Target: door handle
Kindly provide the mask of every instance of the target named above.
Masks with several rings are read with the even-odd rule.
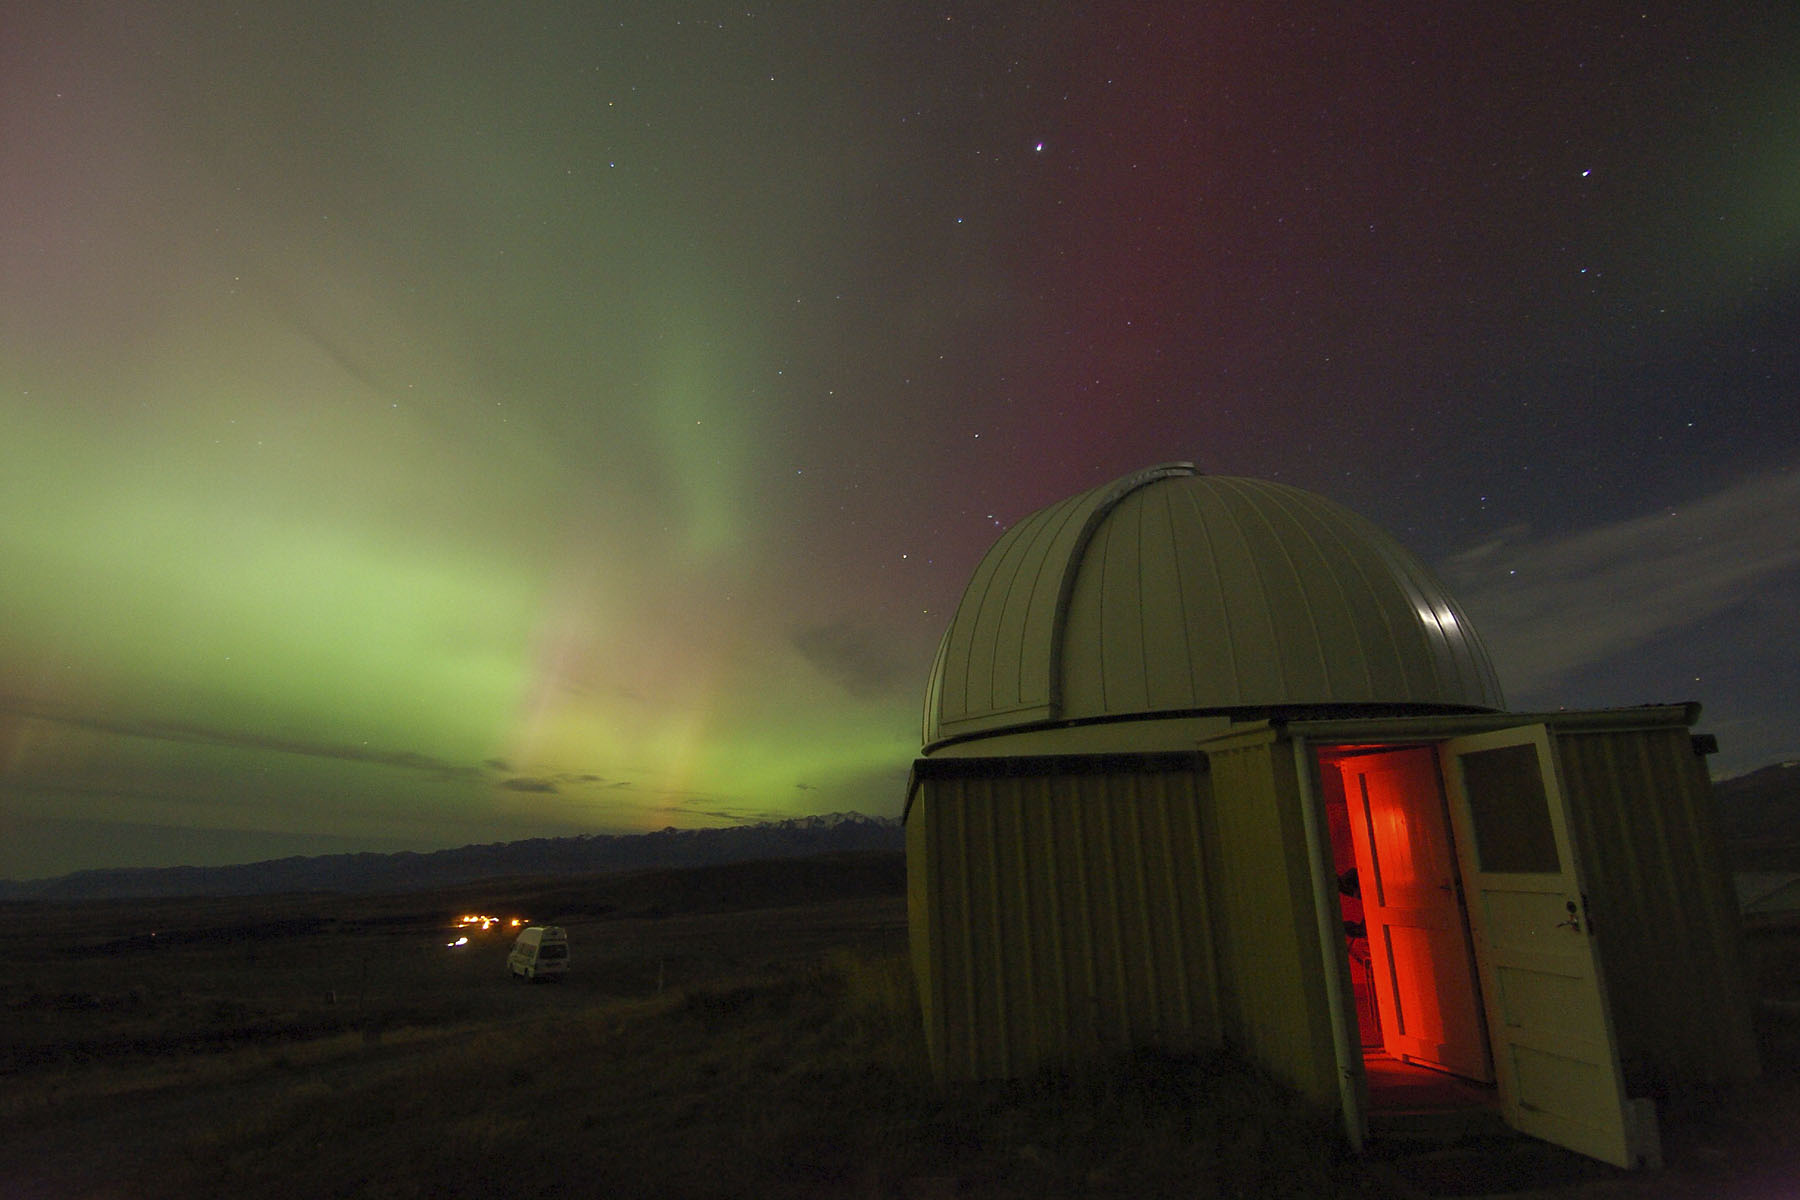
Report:
[[[1578,933],[1582,931],[1576,903],[1572,900],[1566,901],[1567,918],[1556,925],[1557,928],[1568,928]]]

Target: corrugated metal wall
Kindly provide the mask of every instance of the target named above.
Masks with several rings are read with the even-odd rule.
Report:
[[[1710,782],[1685,726],[1555,734],[1557,761],[1574,820],[1577,851],[1583,862],[1591,918],[1614,1017],[1628,1089],[1634,1094],[1658,1094],[1750,1078],[1758,1072],[1758,1057],[1743,966],[1738,914],[1719,843]]]
[[[1186,754],[1145,754],[920,760],[907,818],[911,940],[934,1067],[949,1078],[994,1078],[1134,1046],[1186,1049],[1231,1043],[1313,1100],[1336,1104],[1338,1085],[1329,1003],[1291,739],[1276,728],[1261,726],[1207,740],[1204,765]],[[1657,1095],[1747,1079],[1758,1069],[1735,903],[1719,847],[1710,786],[1685,724],[1627,727],[1580,715],[1550,720],[1630,1093]],[[1349,723],[1309,730],[1309,736],[1419,742],[1428,725],[1409,720]],[[1452,720],[1437,735],[1466,732]]]
[[[1024,771],[993,759],[925,762],[907,816],[910,918],[913,953],[934,1067],[947,1078],[1013,1077],[1043,1063],[1073,1061],[1140,1045],[1182,1050],[1231,1043],[1312,1098],[1331,1104],[1337,1099],[1336,1069],[1290,747],[1265,731],[1212,755],[1212,780],[1196,765],[1180,770],[1093,769]]]
[[[1290,741],[1264,729],[1233,738],[1219,738],[1207,744],[1212,776],[1211,803],[1203,833],[1216,900],[1216,933],[1225,1038],[1310,1098],[1333,1105],[1338,1097],[1335,1055],[1311,881]]]
[[[911,964],[924,1020],[928,1054],[938,1075],[943,1076],[943,1045],[939,1028],[943,1015],[943,977],[937,943],[938,911],[943,905],[937,893],[938,879],[943,873],[936,863],[940,838],[933,827],[939,807],[928,799],[929,787],[909,780],[908,803],[904,818],[907,870],[908,930]]]
[[[1207,789],[1205,775],[1193,766],[1178,770],[1079,770],[1037,774],[959,771],[918,780],[907,818],[910,920],[913,951],[934,1067],[947,1078],[1013,1077],[1041,1064],[1080,1060],[1127,1047],[1152,1046],[1181,1050],[1213,1045],[1219,1038],[1211,917],[1199,818]]]

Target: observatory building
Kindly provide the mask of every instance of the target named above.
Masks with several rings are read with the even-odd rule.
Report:
[[[1356,1146],[1410,1074],[1492,1110],[1520,1130],[1624,1166],[1657,1161],[1657,1099],[1755,1075],[1758,1065],[1740,959],[1736,908],[1719,849],[1695,705],[1552,713],[1507,713],[1490,656],[1452,596],[1387,533],[1323,497],[1269,481],[1209,476],[1181,462],[1148,469],[1049,506],[1010,527],[979,564],[943,639],[927,684],[922,750],[910,777],[905,811],[912,952],[932,1062],[942,1078],[1000,1078],[1143,1046],[1186,1052],[1230,1045],[1342,1117]]]

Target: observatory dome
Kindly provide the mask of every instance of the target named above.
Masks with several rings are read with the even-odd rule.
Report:
[[[926,749],[949,740],[1057,723],[1196,713],[1490,711],[1504,706],[1488,652],[1452,597],[1421,563],[1380,528],[1319,495],[1270,481],[1205,475],[1186,462],[1141,471],[1039,510],[1008,529],[980,562],[939,647],[927,689],[923,734]]]

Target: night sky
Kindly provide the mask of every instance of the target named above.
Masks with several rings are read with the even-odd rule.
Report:
[[[720,824],[846,810],[898,815],[931,654],[977,561],[1004,528],[1039,507],[1137,468],[1174,459],[1317,490],[1385,526],[1443,575],[1489,643],[1514,710],[1700,700],[1726,775],[1800,753],[1800,4],[1017,4],[351,3],[93,3],[21,0],[0,21],[0,877]]]

